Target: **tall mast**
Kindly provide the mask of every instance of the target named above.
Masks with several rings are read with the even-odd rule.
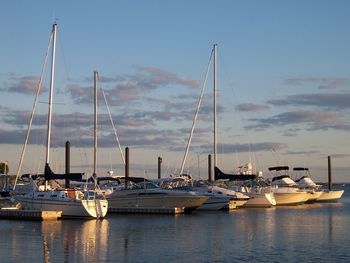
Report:
[[[214,91],[213,90],[214,104],[214,167],[217,167],[217,44],[214,44],[214,83],[213,87]]]
[[[50,150],[51,132],[52,114],[52,110],[53,90],[54,80],[55,66],[55,62],[56,42],[56,37],[57,25],[55,22],[52,27],[52,31],[53,41],[52,50],[51,71],[50,84],[49,99],[49,103],[47,127],[47,135],[46,156],[46,163],[49,164],[50,158]]]
[[[97,154],[97,94],[97,78],[98,72],[96,71],[94,71],[94,161],[93,172],[93,176],[96,176],[96,172]]]

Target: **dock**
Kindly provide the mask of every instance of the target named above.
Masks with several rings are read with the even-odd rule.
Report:
[[[119,208],[108,208],[108,213],[112,213],[131,214],[168,214],[173,215],[186,213],[184,208],[148,208],[128,207],[121,207]]]
[[[57,220],[61,218],[62,212],[63,211],[41,211],[31,210],[11,209],[7,209],[2,208],[1,210],[0,208],[0,219],[10,219],[31,220],[41,220],[39,221],[48,220]]]

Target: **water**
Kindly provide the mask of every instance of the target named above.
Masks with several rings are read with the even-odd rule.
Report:
[[[192,214],[175,216],[163,215],[109,215],[105,220],[67,220],[39,222],[33,221],[0,220],[0,262],[284,262],[350,262],[350,187],[344,187],[346,192],[339,203],[323,204],[314,204],[291,207],[282,207],[266,209],[240,209],[229,212],[196,212]]]

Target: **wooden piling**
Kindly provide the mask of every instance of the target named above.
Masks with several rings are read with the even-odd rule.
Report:
[[[212,182],[212,169],[211,158],[212,160],[210,153],[208,156],[208,181],[211,182]]]
[[[328,156],[328,187],[329,191],[332,191],[332,180],[331,165],[331,156]]]
[[[161,179],[161,170],[162,158],[160,157],[158,157],[158,179]]]

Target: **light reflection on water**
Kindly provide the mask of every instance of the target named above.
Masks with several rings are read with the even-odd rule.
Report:
[[[344,196],[341,203],[327,204],[314,204],[291,207],[282,207],[267,209],[241,209],[229,212],[198,212],[188,215],[173,216],[163,215],[110,215],[104,220],[71,220],[36,222],[32,221],[18,221],[0,220],[0,262],[152,262],[156,261],[167,262],[230,262],[235,261],[258,262],[279,262],[283,261],[296,262],[350,262],[350,253],[348,249],[350,242],[350,201],[349,196]]]

